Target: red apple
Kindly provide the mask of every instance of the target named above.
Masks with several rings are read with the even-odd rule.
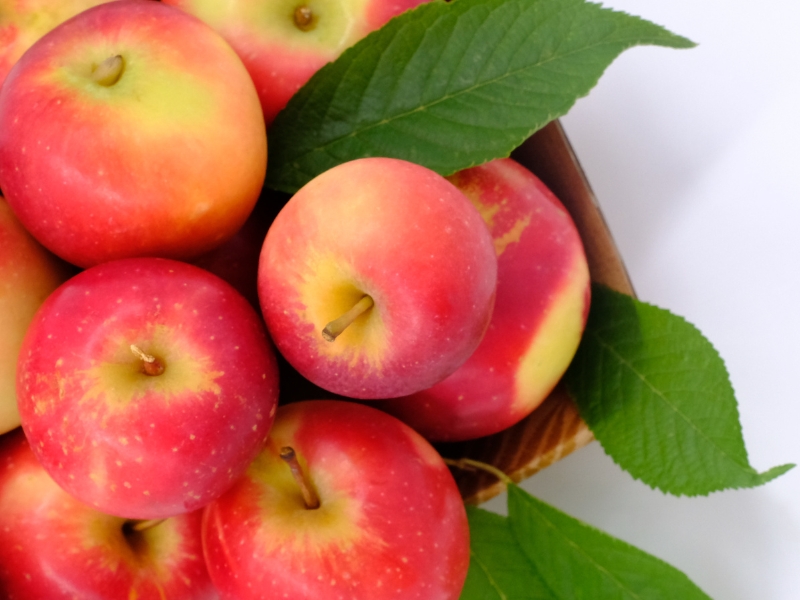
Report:
[[[72,600],[79,599],[130,600],[211,600],[218,598],[203,561],[201,539],[201,510],[155,523],[139,523],[104,514],[70,496],[53,481],[37,461],[20,430],[0,438],[0,596],[7,600]]]
[[[433,385],[459,367],[477,346],[488,324],[494,299],[497,263],[491,236],[478,212],[458,189],[435,172],[407,161],[385,158],[366,158],[342,164],[318,176],[295,194],[275,219],[266,237],[259,265],[259,297],[268,328],[281,353],[305,378],[332,392],[354,398],[382,398],[406,395]]]
[[[266,132],[255,88],[241,62],[225,41],[207,25],[180,10],[149,0],[118,0],[89,9],[52,30],[31,47],[13,68],[0,92],[0,186],[21,222],[43,244],[64,259],[83,267],[122,257],[153,256],[187,259],[195,257],[231,238],[248,217],[258,197],[266,170]]]
[[[281,407],[267,446],[236,486],[206,508],[203,521],[203,543],[210,576],[224,598],[247,600],[281,598],[338,600],[457,600],[464,582],[469,564],[469,533],[463,504],[454,480],[441,458],[426,441],[400,421],[373,408],[345,401],[308,401]],[[281,455],[288,447],[294,451],[297,469],[311,491],[307,500]]]
[[[113,261],[84,271],[57,289],[41,307],[27,333],[20,354],[17,386],[22,424],[35,453],[48,472],[65,490],[101,511],[127,518],[154,519],[198,509],[225,491],[241,475],[265,443],[277,404],[277,365],[259,314],[230,285],[202,269],[172,260],[147,258]]]
[[[271,123],[288,101],[317,70],[340,55],[345,50],[370,32],[379,28],[395,16],[421,3],[426,0],[346,0],[342,2],[331,2],[327,0],[295,0],[272,2],[261,0],[161,0],[166,4],[174,5],[200,18],[213,27],[229,42],[242,59],[256,85],[267,124]]]
[[[110,0],[10,0],[4,2],[0,15],[0,86],[10,70],[23,53],[36,41],[56,26],[84,10]]]
[[[511,159],[500,159],[453,175],[449,179],[467,195],[484,217],[492,234],[498,258],[498,279],[496,303],[490,325],[479,347],[463,366],[443,381],[412,396],[380,403],[381,407],[402,419],[430,440],[453,441],[485,436],[507,428],[525,417],[541,403],[560,379],[577,349],[585,325],[590,299],[589,271],[581,239],[569,214],[559,201],[535,175]]]
[[[68,278],[71,273],[67,266],[36,242],[22,226],[11,211],[4,198],[0,195],[0,330],[2,334],[0,338],[0,434],[19,426],[20,422],[15,389],[17,356],[26,331],[36,311],[49,294]]]

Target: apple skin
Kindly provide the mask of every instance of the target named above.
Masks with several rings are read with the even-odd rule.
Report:
[[[166,520],[138,534],[124,533],[125,519],[104,514],[70,496],[53,481],[37,461],[20,429],[0,438],[0,596],[7,600],[26,600],[30,599],[65,600],[100,598],[107,600],[164,600],[213,600],[218,598],[203,561],[201,538],[201,510]]]
[[[469,563],[469,532],[464,506],[453,478],[440,456],[422,437],[396,419],[369,406],[336,400],[299,402],[280,407],[267,447],[233,488],[205,509],[203,520],[203,543],[210,576],[222,597],[249,600],[278,598],[342,600],[457,600],[464,583]],[[293,447],[321,501],[318,509],[307,510],[298,487],[278,453],[283,446]]]
[[[117,0],[87,10],[52,30],[31,47],[10,72],[0,92],[0,187],[21,222],[40,242],[65,260],[82,267],[124,257],[155,256],[188,260],[209,251],[234,235],[246,220],[258,198],[266,171],[266,133],[257,93],[241,61],[223,39],[204,23],[180,10],[149,0]],[[111,86],[98,85],[91,77],[92,68],[115,54],[124,57],[125,67],[119,80]]]
[[[4,198],[0,195],[0,329],[3,333],[0,337],[0,435],[19,426],[20,420],[15,391],[17,357],[23,338],[36,311],[49,294],[68,278],[73,273],[68,266],[41,246],[22,226],[12,212]]]
[[[267,125],[271,124],[278,112],[283,109],[291,97],[325,64],[334,60],[346,49],[372,31],[378,29],[395,16],[420,4],[426,0],[281,0],[270,2],[263,0],[161,0],[166,4],[176,6],[200,18],[220,33],[238,53],[256,85]],[[313,12],[313,28],[306,30],[300,29],[294,19],[295,8],[305,6]]]
[[[110,0],[14,0],[5,2],[0,13],[0,86],[15,63],[30,46],[54,27],[85,10]]]
[[[166,517],[198,509],[223,493],[242,474],[264,445],[277,406],[278,376],[274,352],[258,314],[230,285],[198,267],[166,259],[122,259],[85,270],[57,289],[40,308],[23,341],[17,375],[17,387],[22,425],[39,461],[64,490],[101,511],[126,518],[149,519]],[[161,375],[149,376],[142,372],[142,362],[130,349],[131,344],[162,362],[165,368]]]
[[[511,426],[529,414],[545,399],[569,365],[581,339],[589,309],[591,287],[585,252],[578,232],[569,214],[560,202],[535,175],[511,159],[500,159],[452,175],[448,178],[467,195],[483,215],[492,234],[498,257],[498,278],[496,302],[491,322],[482,342],[471,357],[452,375],[428,389],[410,396],[375,404],[409,424],[428,439],[436,441],[458,441],[490,435]]]
[[[283,357],[307,379],[330,392],[353,398],[368,399],[402,396],[427,388],[456,370],[475,349],[488,325],[494,300],[497,262],[490,234],[479,213],[456,187],[434,172],[413,163],[391,158],[366,158],[344,163],[323,173],[299,190],[279,213],[267,234],[260,257],[258,287],[262,311],[271,335]],[[331,343],[321,336],[322,328],[352,307],[366,293],[376,303]]]

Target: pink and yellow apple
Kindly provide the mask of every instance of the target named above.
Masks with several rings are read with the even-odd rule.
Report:
[[[56,26],[83,11],[94,6],[101,4],[110,0],[9,0],[4,2],[0,11],[0,86],[15,63],[32,44]]]
[[[36,455],[50,475],[70,494],[104,512],[131,519],[156,519],[195,510],[222,494],[245,470],[264,445],[276,410],[278,393],[276,359],[262,322],[253,307],[227,283],[198,267],[166,259],[146,258],[108,262],[82,272],[57,289],[43,304],[26,334],[20,354],[17,389],[22,425]]]
[[[220,36],[204,23],[180,10],[149,0],[116,0],[85,11],[49,32],[29,49],[10,72],[0,92],[0,187],[21,222],[40,242],[67,261],[83,267],[123,257],[150,256],[185,259],[196,257],[232,237],[250,214],[263,184],[267,157],[265,126],[255,88],[240,59]]]
[[[460,595],[469,564],[469,533],[464,506],[453,478],[440,456],[423,438],[398,420],[370,407],[343,401],[308,401],[281,406],[267,446],[240,481],[228,492],[205,508],[203,520],[203,541],[209,573],[224,599],[250,600],[289,598],[296,600],[456,600]],[[318,506],[309,503],[284,457],[290,447],[298,463],[294,465]]]
[[[242,59],[256,85],[267,124],[271,124],[277,114],[318,69],[337,58],[344,50],[397,15],[420,4],[426,0],[226,0],[161,0],[166,4],[176,6],[198,17],[212,26],[229,42]]]
[[[581,239],[568,212],[538,178],[512,159],[500,159],[453,175],[449,179],[467,195],[483,216],[492,234],[498,259],[497,297],[491,323],[479,347],[460,369],[438,384],[411,396],[379,403],[380,407],[405,421],[430,440],[455,441],[485,436],[507,428],[525,417],[541,403],[560,379],[576,351],[585,325],[590,299],[589,271]]]
[[[203,560],[201,537],[201,512],[197,511],[155,523],[139,523],[104,514],[70,496],[53,481],[37,461],[22,432],[18,430],[0,438],[0,596],[7,600],[66,600],[102,598],[106,600],[215,600],[218,596],[211,582]]]
[[[0,330],[2,334],[0,338],[0,434],[19,426],[20,420],[15,389],[17,359],[22,340],[38,308],[51,292],[68,278],[71,273],[67,266],[36,242],[22,226],[11,211],[4,198],[0,195]]]
[[[268,231],[260,258],[258,288],[262,311],[273,339],[283,356],[308,380],[333,393],[364,399],[403,396],[428,387],[455,371],[476,348],[489,322],[495,294],[497,262],[491,237],[479,213],[457,188],[435,172],[407,161],[385,158],[369,158],[344,163],[318,176],[295,194],[279,214]]]

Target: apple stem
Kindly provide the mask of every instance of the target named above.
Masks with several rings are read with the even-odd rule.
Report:
[[[153,356],[145,353],[135,345],[131,344],[130,348],[134,355],[142,361],[141,367],[144,374],[151,376],[157,376],[162,374],[165,369],[164,365]]]
[[[302,31],[308,31],[314,28],[315,24],[315,19],[312,10],[306,5],[298,5],[295,9],[293,16],[295,25]]]
[[[310,510],[319,508],[320,501],[318,496],[311,486],[296,456],[294,448],[287,446],[280,449],[280,457],[289,467],[295,480],[300,488],[306,508]]]
[[[116,55],[108,58],[94,68],[92,75],[92,80],[99,85],[106,87],[110,87],[119,81],[125,66],[125,61],[121,55]]]
[[[130,529],[134,531],[139,532],[145,531],[154,527],[158,525],[166,520],[164,517],[160,519],[154,519],[135,521],[130,525]]]
[[[467,470],[475,470],[476,468],[487,472],[493,475],[506,485],[514,483],[513,479],[504,472],[493,465],[467,458],[462,458],[457,460],[444,458],[444,462],[448,465]]]
[[[329,342],[333,342],[341,333],[361,315],[371,308],[374,304],[373,300],[369,295],[365,295],[350,309],[341,316],[327,324],[322,331],[323,338]]]

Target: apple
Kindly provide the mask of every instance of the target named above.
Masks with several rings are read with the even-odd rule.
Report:
[[[157,522],[135,522],[102,513],[70,496],[55,483],[37,461],[20,429],[0,439],[0,594],[6,600],[25,600],[32,599],[65,600],[102,598],[106,600],[212,600],[218,598],[203,561],[201,535],[201,510]]]
[[[0,92],[0,187],[23,225],[46,247],[71,263],[86,267],[113,259],[140,256],[158,256],[188,260],[209,251],[234,235],[250,214],[261,190],[266,170],[266,134],[256,90],[239,58],[222,38],[207,25],[180,10],[149,0],[116,0],[85,11],[49,32],[31,47],[10,72]]]
[[[19,426],[20,422],[15,389],[17,359],[22,340],[36,311],[49,294],[72,274],[70,269],[33,239],[15,217],[4,198],[0,195],[0,329],[3,333],[0,337],[0,435]]]
[[[510,427],[533,411],[547,396],[560,379],[577,349],[587,318],[590,299],[589,271],[583,245],[572,219],[562,204],[535,175],[511,159],[500,159],[455,174],[449,178],[474,204],[483,216],[492,234],[498,259],[498,278],[496,302],[491,322],[482,342],[466,363],[442,382],[410,396],[379,403],[381,408],[402,419],[431,441],[456,441],[486,436]]]
[[[464,583],[469,563],[469,533],[464,506],[452,476],[441,457],[422,437],[398,420],[371,407],[351,402],[331,400],[292,403],[281,407],[267,445],[245,474],[228,492],[205,508],[203,519],[203,544],[210,577],[224,598],[250,600],[275,598],[345,600],[457,600]]]
[[[23,53],[36,41],[56,26],[86,9],[110,0],[14,0],[4,2],[0,15],[0,86],[10,70]]]
[[[378,29],[393,17],[420,4],[426,0],[295,0],[272,2],[260,0],[161,0],[166,4],[176,6],[198,17],[210,25],[226,39],[242,59],[256,85],[267,124],[271,124],[277,114],[318,69],[337,58],[343,51],[372,31]]]
[[[345,163],[324,172],[299,190],[281,210],[266,235],[259,264],[258,289],[263,316],[279,351],[305,378],[325,389],[344,396],[364,399],[402,396],[429,387],[459,367],[477,346],[488,324],[494,300],[497,262],[490,233],[478,212],[455,186],[433,171],[406,161],[387,158],[365,158]]]
[[[67,491],[100,511],[131,519],[163,518],[200,508],[225,491],[242,474],[264,444],[276,410],[278,394],[276,358],[260,317],[250,304],[226,282],[195,266],[167,259],[143,258],[114,261],[87,269],[58,288],[41,306],[23,341],[17,375],[18,401],[23,428],[45,470]]]

